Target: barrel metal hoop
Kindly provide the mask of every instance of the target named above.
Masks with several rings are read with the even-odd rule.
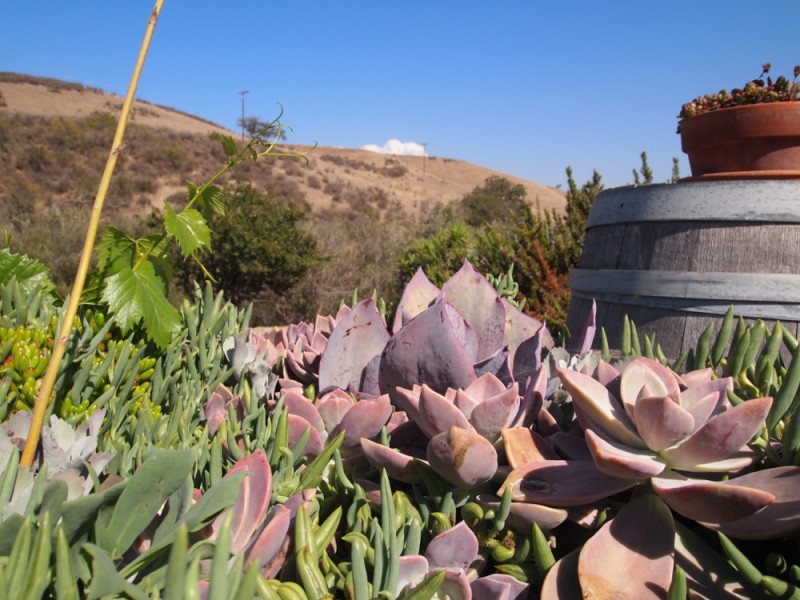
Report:
[[[661,184],[642,186],[628,186],[606,190],[599,194],[593,203],[586,228],[613,224],[670,221],[718,221],[782,223],[800,223],[800,181],[790,180],[769,181],[753,181],[686,182],[677,184]]]
[[[736,313],[746,317],[793,321],[800,320],[800,275],[792,274],[737,273],[591,269],[574,268],[571,273],[570,284],[574,296],[608,302],[654,307],[715,315],[723,314],[728,306],[733,305]]]

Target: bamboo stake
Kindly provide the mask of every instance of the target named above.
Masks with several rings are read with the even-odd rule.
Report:
[[[129,85],[108,159],[96,195],[78,268],[60,331],[54,345],[49,364],[33,407],[31,423],[19,466],[30,469],[40,439],[47,407],[72,330],[72,324],[76,315],[89,269],[103,206],[118,157],[123,148],[123,140],[143,66],[164,0],[157,0],[149,18],[145,34]]]

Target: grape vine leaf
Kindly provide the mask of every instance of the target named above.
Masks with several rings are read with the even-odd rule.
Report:
[[[168,235],[175,238],[185,258],[201,247],[208,247],[210,243],[210,230],[205,219],[199,211],[191,208],[184,209],[177,214],[169,203],[165,201],[165,227]]]
[[[162,348],[167,346],[171,339],[171,334],[181,326],[180,313],[170,303],[165,294],[163,283],[156,273],[156,266],[149,260],[143,260],[135,270],[127,266],[107,278],[102,297],[120,327],[125,333],[142,320],[148,335]]]
[[[203,187],[199,187],[189,182],[188,184],[189,198],[198,204],[202,213],[208,215],[214,213],[224,216],[225,210],[225,196],[222,190],[218,186],[208,185]]]
[[[48,268],[39,261],[26,256],[12,253],[7,249],[3,249],[0,253],[0,284],[7,285],[13,276],[26,293],[39,288],[46,293],[50,293],[54,288]]]
[[[220,142],[221,146],[227,158],[231,158],[237,154],[238,148],[234,140],[230,135],[224,135],[214,132],[211,135],[212,139],[215,139]]]

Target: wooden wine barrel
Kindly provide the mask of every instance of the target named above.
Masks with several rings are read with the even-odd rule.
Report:
[[[567,323],[571,330],[579,326],[590,308],[593,298],[597,303],[597,324],[604,327],[612,347],[619,347],[624,314],[632,319],[640,335],[653,333],[668,357],[677,357],[683,349],[694,347],[698,338],[710,322],[719,323],[730,306],[748,320],[780,321],[796,336],[800,319],[800,180],[738,180],[621,187],[607,190],[597,195],[588,219],[586,239],[579,267],[572,271],[570,281],[572,296]]]

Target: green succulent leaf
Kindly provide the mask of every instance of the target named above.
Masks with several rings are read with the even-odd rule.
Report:
[[[192,208],[187,208],[177,214],[169,203],[165,201],[165,225],[167,233],[177,241],[184,257],[191,255],[200,248],[209,246],[211,240],[209,227],[206,220],[200,212]]]
[[[118,572],[112,559],[104,549],[93,544],[87,543],[83,547],[84,551],[92,557],[92,574],[87,596],[88,600],[96,600],[109,595],[117,596],[123,593],[136,600],[148,600],[148,595],[133,584],[124,579]]]
[[[119,498],[107,528],[98,531],[98,540],[101,546],[117,555],[121,555],[132,545],[136,538],[152,520],[168,497],[175,492],[192,470],[194,454],[192,450],[173,451],[159,450],[146,460],[142,465],[131,477]]]
[[[156,268],[150,260],[144,260],[136,270],[126,267],[107,279],[102,298],[109,308],[112,315],[122,330],[126,332],[142,320],[149,335],[160,347],[166,347],[170,341],[172,332],[178,329],[181,323],[180,313],[169,302],[165,294],[163,284],[156,273]]]

